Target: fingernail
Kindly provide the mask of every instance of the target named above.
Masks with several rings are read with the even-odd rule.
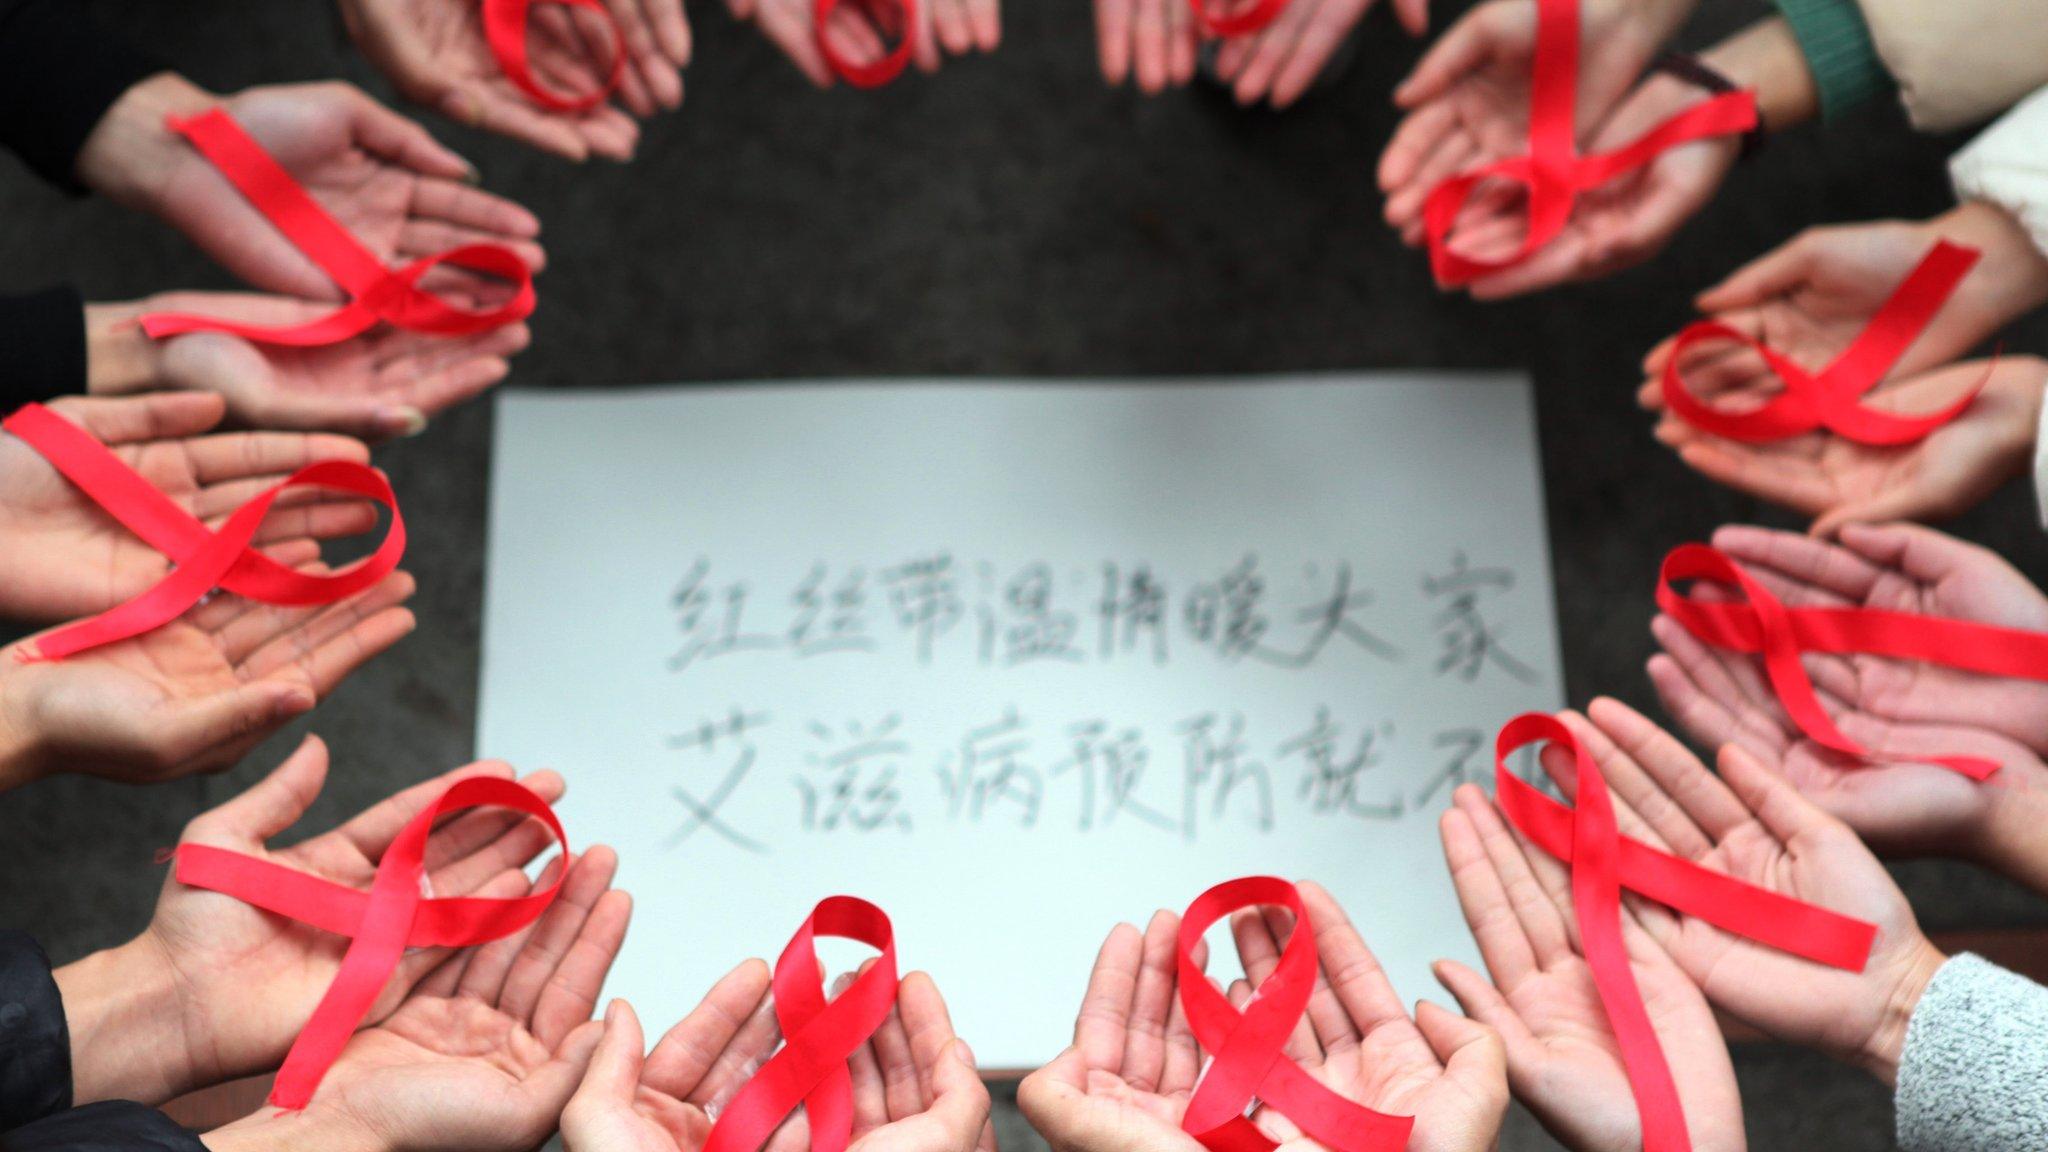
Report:
[[[607,1027],[614,1025],[620,1017],[622,1003],[622,999],[614,998],[607,1006],[604,1016],[604,1021]]]
[[[403,437],[414,437],[424,432],[428,425],[427,417],[418,409],[410,407],[379,408],[374,415],[375,422],[392,435]]]
[[[291,719],[312,709],[317,702],[311,690],[302,686],[294,686],[279,696],[274,706],[275,716],[280,719]]]
[[[956,1038],[953,1043],[955,1057],[971,1068],[979,1067],[977,1061],[971,1048],[964,1040]]]

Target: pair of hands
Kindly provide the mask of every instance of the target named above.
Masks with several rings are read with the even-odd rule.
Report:
[[[352,598],[327,606],[281,609],[221,594],[156,631],[49,664],[18,659],[29,639],[0,652],[0,783],[17,783],[57,770],[79,771],[133,781],[158,780],[228,767],[283,724],[314,707],[354,671],[411,632],[415,619],[403,606],[415,589],[411,576],[399,571]],[[0,615],[41,623],[66,621],[106,611],[152,587],[168,572],[170,561],[130,533],[23,442],[1,436]],[[368,461],[367,447],[340,436],[272,433],[210,434],[225,411],[220,397],[197,393],[168,393],[147,398],[58,400],[53,408],[77,423],[192,515],[216,528],[235,510],[300,467],[319,460]],[[321,542],[374,530],[378,512],[364,500],[294,490],[267,517],[254,543],[279,564],[318,570]]]
[[[1661,417],[1655,434],[1693,468],[1711,479],[1814,517],[1813,532],[1831,536],[1847,523],[1951,517],[1973,506],[2025,467],[2036,439],[2044,389],[2048,389],[2048,361],[2029,356],[1951,363],[2018,315],[2048,300],[2048,263],[2016,221],[1995,206],[1971,202],[1928,222],[1891,221],[1810,229],[1698,296],[1699,310],[1817,372],[1845,350],[1938,240],[1945,238],[1978,249],[1980,260],[1907,351],[1891,377],[1871,392],[1865,402],[1884,411],[1935,411],[1982,383],[1983,393],[1959,418],[1914,444],[1886,448],[1859,444],[1821,430],[1773,443],[1743,444],[1701,433],[1665,410],[1660,380],[1673,356],[1671,339],[1646,356],[1640,402]],[[1717,341],[1688,350],[1678,364],[1689,387],[1704,399],[1733,408],[1760,401],[1783,388],[1759,355],[1745,346]]]
[[[1708,647],[1668,617],[1658,616],[1651,628],[1662,651],[1648,662],[1648,673],[1667,710],[1699,743],[1735,746],[1791,781],[1799,790],[1885,852],[1953,855],[1976,859],[2048,892],[2048,854],[2038,848],[2041,799],[2048,784],[2048,684],[1865,655],[1808,654],[1802,658],[1821,702],[1843,733],[1890,755],[1959,753],[1987,757],[2003,765],[1997,776],[1979,784],[1931,764],[1849,762],[1806,738],[1783,710],[1755,658]],[[1847,525],[1836,543],[1752,527],[1724,527],[1712,540],[1789,607],[1852,607],[1899,611],[2038,632],[2048,631],[2048,598],[1997,554],[1923,527]]]
[[[1706,1152],[1739,1152],[1745,1145],[1740,1096],[1716,1011],[1787,1041],[1813,1047],[1893,1082],[1911,1012],[1942,959],[1921,933],[1905,898],[1880,863],[1848,827],[1820,810],[1737,745],[1723,749],[1717,776],[1672,737],[1619,702],[1602,699],[1585,714],[1562,714],[1608,780],[1621,834],[1742,881],[1873,923],[1879,928],[1873,953],[1862,973],[1849,973],[1793,957],[1624,893],[1623,938],[1629,962],[1680,1093],[1694,1147]],[[1642,1144],[1635,1102],[1578,936],[1567,868],[1514,833],[1482,790],[1467,784],[1440,821],[1446,860],[1489,975],[1446,960],[1437,974],[1470,1016],[1500,1033],[1515,1093],[1565,1145],[1590,1152],[1632,1152]],[[1552,747],[1540,757],[1544,769],[1569,798],[1577,781],[1574,760]]]
[[[1409,1147],[1420,1152],[1480,1152],[1496,1142],[1507,1104],[1501,1041],[1490,1029],[1426,1001],[1411,1018],[1369,949],[1329,893],[1311,882],[1299,886],[1314,929],[1320,967],[1315,992],[1282,1055],[1346,1098],[1381,1111],[1417,1118]],[[1133,1152],[1138,1149],[1199,1151],[1200,1145],[1179,1126],[1205,1060],[1178,1002],[1176,957],[1177,915],[1161,910],[1142,933],[1126,923],[1112,931],[1098,956],[1076,1024],[1074,1043],[1060,1057],[1023,1081],[1018,1100],[1028,1118],[1058,1152]],[[1267,910],[1235,915],[1230,925],[1246,978],[1233,982],[1226,994],[1240,1008],[1274,967],[1295,926],[1286,912]],[[1263,1132],[1282,1145],[1314,1146],[1276,1110],[1264,1109],[1253,1118]]]
[[[1374,4],[1374,0],[1292,0],[1276,20],[1260,31],[1222,40],[1216,49],[1215,74],[1241,106],[1266,101],[1277,110],[1291,106],[1309,91]],[[1201,35],[1190,0],[1095,0],[1099,64],[1105,80],[1114,87],[1130,79],[1147,95],[1190,83],[1197,69]],[[1392,0],[1395,14],[1408,34],[1420,37],[1427,28],[1427,0]],[[1256,0],[1199,0],[1221,14],[1250,6]]]
[[[504,134],[541,150],[578,162],[594,155],[622,162],[631,159],[640,138],[637,120],[679,107],[684,96],[680,70],[689,64],[693,41],[681,0],[605,0],[605,6],[624,41],[626,60],[614,100],[580,112],[543,109],[517,88],[503,72],[486,39],[479,0],[339,0],[342,18],[358,48],[406,97],[463,124]],[[537,80],[567,98],[599,90],[610,74],[611,31],[594,12],[537,2],[531,10],[527,32],[528,59]]]
[[[373,439],[418,432],[430,417],[486,389],[508,374],[508,358],[527,347],[531,335],[523,323],[450,340],[381,327],[330,348],[296,349],[256,345],[222,333],[196,333],[153,343],[134,321],[147,311],[185,309],[255,323],[287,323],[320,315],[342,298],[341,290],[195,150],[165,127],[165,118],[222,106],[336,219],[385,263],[415,260],[466,244],[489,243],[507,246],[537,271],[545,264],[537,218],[519,205],[474,187],[475,169],[411,122],[351,86],[337,83],[258,87],[221,101],[170,73],[138,83],[111,108],[81,151],[80,179],[110,198],[162,218],[226,268],[266,294],[174,293],[131,304],[88,308],[89,387],[102,394],[187,387],[225,395],[237,423],[262,427],[333,430]],[[437,270],[423,286],[478,309],[502,302],[510,287],[471,274]]]
[[[1001,43],[1000,0],[918,0],[919,20],[914,28],[902,28],[900,0],[845,0],[833,13],[825,33],[841,57],[857,66],[873,65],[887,56],[894,44],[909,36],[914,64],[925,73],[935,72],[945,57],[994,52]],[[753,22],[817,88],[831,88],[837,79],[819,46],[814,16],[814,0],[725,0],[734,19]]]

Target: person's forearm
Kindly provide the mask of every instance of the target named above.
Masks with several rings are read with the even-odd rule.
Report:
[[[359,1123],[355,1123],[329,1109],[317,1106],[296,1113],[266,1110],[201,1135],[200,1140],[212,1152],[393,1152],[393,1146]]]
[[[82,185],[113,201],[140,211],[154,212],[166,183],[187,149],[165,124],[168,117],[201,112],[217,103],[217,98],[174,72],[161,72],[131,87],[113,104],[88,137],[79,155],[77,174]]]
[[[146,934],[129,944],[95,953],[55,971],[71,1039],[74,1095],[77,1104],[121,1098],[155,1106],[203,1085],[185,1036],[175,974]]]
[[[1781,16],[1764,19],[1716,45],[1701,56],[1706,63],[1741,86],[1755,91],[1764,128],[1775,133],[1815,117],[1819,106],[1819,92],[1813,76],[1791,28]]]
[[[1970,199],[1928,222],[1941,236],[1979,251],[1980,263],[1966,283],[1968,302],[1986,334],[2048,302],[2048,258],[2037,248],[2029,234],[2011,214],[1997,205]]]
[[[159,361],[157,344],[141,329],[140,317],[146,309],[142,304],[88,304],[85,308],[86,349],[86,393],[93,395],[124,395],[157,387],[159,380]]]

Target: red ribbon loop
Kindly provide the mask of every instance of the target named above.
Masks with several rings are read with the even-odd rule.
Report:
[[[1229,11],[1218,11],[1216,0],[1188,0],[1200,32],[1206,37],[1229,38],[1252,34],[1269,27],[1286,9],[1293,0],[1251,0],[1250,4],[1237,0],[1221,0],[1224,6],[1236,5]]]
[[[184,137],[211,163],[295,246],[351,296],[351,302],[316,320],[294,325],[262,326],[191,314],[155,313],[141,317],[143,331],[156,340],[189,332],[222,331],[257,343],[297,347],[319,347],[346,341],[382,323],[442,337],[482,333],[526,318],[537,303],[529,269],[511,249],[492,244],[466,245],[390,270],[306,192],[280,164],[219,107],[194,117],[170,120],[167,126]],[[433,268],[443,263],[505,280],[517,285],[513,297],[502,306],[482,311],[456,307],[417,286]]]
[[[1193,1034],[1212,1059],[1189,1100],[1181,1127],[1212,1152],[1271,1152],[1277,1145],[1246,1117],[1254,1098],[1276,1109],[1306,1133],[1338,1152],[1399,1152],[1406,1144],[1414,1118],[1383,1114],[1340,1096],[1283,1055],[1284,1043],[1306,1011],[1318,970],[1313,928],[1296,886],[1282,878],[1255,876],[1225,882],[1198,896],[1185,912],[1178,936],[1179,998]],[[1295,927],[1276,965],[1241,1013],[1213,986],[1194,959],[1194,949],[1208,929],[1237,909],[1264,905],[1285,907],[1295,916]]]
[[[1865,748],[1841,732],[1822,708],[1801,659],[1801,653],[1860,654],[1930,663],[1986,675],[2048,682],[2048,634],[1886,610],[1858,608],[1788,608],[1725,554],[1705,544],[1683,544],[1668,554],[1661,568],[1656,596],[1660,609],[1705,643],[1728,650],[1762,654],[1768,679],[1788,715],[1807,737],[1836,752],[1859,760],[1935,764],[1980,781],[1998,772],[1999,762],[1976,756],[1894,754]],[[1677,593],[1674,582],[1704,579],[1738,587],[1745,602],[1704,601]]]
[[[147,633],[181,616],[217,587],[268,605],[297,606],[332,603],[374,586],[397,568],[406,546],[405,528],[389,481],[372,467],[344,460],[310,464],[241,507],[215,532],[152,485],[86,432],[40,404],[29,404],[0,424],[0,429],[21,439],[112,517],[171,561],[174,569],[148,591],[102,614],[37,637],[31,659],[54,660]],[[324,575],[293,571],[250,547],[256,534],[278,497],[294,486],[326,488],[368,498],[391,511],[391,527],[374,553],[338,572]]]
[[[627,56],[622,29],[601,0],[483,0],[482,18],[488,44],[506,77],[535,104],[550,111],[577,113],[587,111],[603,103],[620,84]],[[597,90],[578,96],[564,96],[543,86],[534,74],[529,58],[527,37],[532,7],[539,1],[592,12],[602,19],[610,35],[610,62],[608,76]]]
[[[703,1152],[757,1152],[798,1105],[805,1107],[813,1152],[844,1152],[851,1139],[853,1108],[848,1060],[880,1027],[896,1002],[898,981],[892,922],[880,908],[856,897],[836,896],[820,901],[779,956],[772,981],[774,1009],[786,1043],[747,1083],[717,1119]],[[824,997],[824,973],[815,951],[817,936],[849,939],[878,949],[880,957],[829,1003]]]
[[[1581,193],[1645,165],[1665,151],[1701,139],[1750,131],[1758,124],[1754,94],[1747,91],[1724,93],[1675,115],[1636,141],[1608,153],[1579,154],[1575,133],[1575,110],[1580,33],[1578,0],[1539,0],[1537,43],[1531,80],[1530,153],[1449,178],[1432,190],[1425,204],[1424,221],[1435,277],[1443,286],[1456,286],[1525,261],[1562,232]],[[1480,260],[1454,252],[1448,238],[1465,203],[1481,183],[1490,179],[1510,180],[1527,188],[1527,226],[1520,248],[1499,260]]]
[[[897,43],[889,53],[877,61],[861,64],[848,60],[838,48],[828,33],[829,20],[845,0],[814,0],[813,17],[816,43],[827,64],[836,76],[857,88],[876,89],[897,79],[912,61],[920,19],[919,0],[895,0],[900,9],[901,28]]]
[[[407,947],[464,947],[503,938],[534,922],[557,897],[561,881],[523,897],[504,899],[465,897],[429,898],[422,895],[426,844],[437,820],[448,813],[472,807],[503,807],[542,819],[567,854],[566,834],[552,810],[541,798],[519,784],[493,776],[460,780],[406,824],[381,857],[371,889],[366,893],[237,852],[194,843],[177,848],[176,880],[188,886],[218,892],[264,910],[351,939],[335,979],[298,1035],[277,1075],[270,1102],[290,1110],[304,1107],[386,985]]]
[[[1624,888],[1725,930],[1809,960],[1849,971],[1862,971],[1874,941],[1875,926],[1754,886],[1621,836],[1604,776],[1567,726],[1552,716],[1530,712],[1508,722],[1498,734],[1496,750],[1496,800],[1509,823],[1548,854],[1569,865],[1574,909],[1582,950],[1591,971],[1637,1103],[1646,1152],[1686,1152],[1692,1147],[1676,1087],[1630,967],[1621,931],[1621,893]],[[1545,742],[1571,749],[1576,767],[1575,807],[1567,809],[1512,773],[1505,762],[1519,748]]]
[[[1705,319],[1687,326],[1675,340],[1661,378],[1662,393],[1670,409],[1692,426],[1725,439],[1753,443],[1780,440],[1824,428],[1848,440],[1871,446],[1896,446],[1916,442],[1962,414],[1974,401],[1982,383],[1945,409],[1922,416],[1897,415],[1864,406],[1858,401],[1885,378],[1934,317],[1980,257],[1978,251],[1942,240],[1936,243],[1845,351],[1819,373],[1811,373],[1757,340],[1720,322]],[[1752,347],[1783,383],[1783,390],[1755,410],[1727,412],[1697,397],[1685,385],[1679,368],[1684,351],[1696,343],[1726,339]]]

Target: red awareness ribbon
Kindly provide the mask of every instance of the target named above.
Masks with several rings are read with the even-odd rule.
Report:
[[[1500,161],[1446,180],[1431,191],[1425,205],[1424,222],[1435,277],[1442,286],[1457,286],[1525,261],[1562,232],[1580,194],[1646,164],[1665,151],[1693,141],[1752,130],[1758,122],[1754,94],[1747,91],[1724,93],[1679,113],[1628,145],[1607,153],[1579,154],[1575,133],[1575,109],[1580,33],[1578,0],[1539,0],[1537,40],[1530,87],[1529,154]],[[1448,238],[1465,203],[1482,182],[1507,179],[1526,188],[1528,223],[1520,248],[1499,260],[1478,260],[1452,251]]]
[[[406,547],[405,527],[388,479],[371,467],[346,460],[310,464],[242,506],[215,532],[143,478],[100,442],[50,409],[31,403],[0,423],[0,429],[21,439],[117,521],[172,562],[173,569],[149,590],[107,612],[37,637],[27,660],[54,660],[147,633],[178,618],[217,588],[271,605],[302,606],[332,603],[374,586],[397,568]],[[338,572],[324,575],[293,571],[250,547],[255,535],[278,497],[293,487],[319,487],[366,497],[390,510],[392,524],[374,553]]]
[[[1509,823],[1548,854],[1569,866],[1574,910],[1583,954],[1592,974],[1637,1103],[1645,1152],[1689,1152],[1690,1140],[1674,1081],[1632,973],[1621,932],[1621,893],[1624,888],[1728,932],[1821,964],[1853,972],[1863,970],[1875,938],[1875,926],[1738,880],[1620,835],[1608,787],[1595,762],[1563,723],[1550,715],[1530,712],[1508,722],[1497,735],[1496,800]],[[1505,761],[1521,747],[1546,742],[1571,749],[1576,765],[1575,807],[1567,808],[1510,772]]]
[[[1937,243],[1882,306],[1849,347],[1819,373],[1811,373],[1749,335],[1715,320],[1698,321],[1679,332],[1661,377],[1662,394],[1669,408],[1690,425],[1723,439],[1752,443],[1781,440],[1823,428],[1850,441],[1873,446],[1898,446],[1916,442],[1957,417],[1973,403],[1982,383],[1945,409],[1921,416],[1897,415],[1864,406],[1858,401],[1888,375],[1979,259],[1977,250],[1943,241]],[[1683,351],[1697,342],[1728,339],[1752,347],[1783,383],[1783,390],[1758,408],[1737,412],[1724,411],[1695,396],[1686,386],[1679,369]]]
[[[1201,33],[1212,38],[1228,38],[1252,34],[1269,27],[1286,9],[1293,0],[1252,0],[1248,3],[1238,0],[1223,0],[1228,5],[1236,5],[1229,11],[1218,11],[1215,0],[1188,0]]]
[[[408,947],[465,947],[503,938],[533,923],[556,898],[562,880],[519,898],[424,897],[426,843],[437,819],[464,808],[497,807],[522,811],[543,821],[567,855],[566,834],[549,805],[522,785],[497,777],[474,777],[454,782],[438,799],[408,822],[384,853],[368,893],[237,852],[198,844],[181,844],[176,851],[176,880],[186,886],[218,892],[266,911],[351,939],[335,978],[293,1044],[276,1077],[270,1102],[285,1109],[303,1108],[383,990]]]
[[[920,16],[919,0],[896,0],[900,8],[901,30],[897,45],[886,55],[873,63],[861,64],[848,60],[834,43],[828,33],[828,21],[845,0],[814,0],[813,14],[816,43],[827,64],[835,74],[852,86],[864,89],[878,88],[895,80],[910,64],[913,56]],[[872,2],[868,7],[871,13],[875,6]]]
[[[533,312],[536,300],[529,267],[511,250],[499,244],[468,244],[390,270],[311,197],[272,156],[220,108],[189,118],[171,118],[167,126],[184,137],[212,164],[294,245],[350,295],[350,302],[318,320],[289,326],[260,326],[211,317],[157,312],[141,317],[144,332],[157,339],[193,332],[226,332],[257,343],[297,347],[322,347],[350,340],[383,322],[408,330],[442,336],[462,336],[488,331],[525,318]],[[475,311],[453,305],[417,287],[430,270],[444,263],[512,282],[517,286],[513,298],[497,308]]]
[[[1768,679],[1785,711],[1807,737],[1838,753],[1864,761],[1931,763],[1981,781],[2000,770],[1998,761],[1966,755],[1896,755],[1867,749],[1841,732],[1822,708],[1800,657],[1803,652],[1868,655],[1930,663],[1986,675],[2048,682],[2048,634],[1894,611],[1862,608],[1789,608],[1725,554],[1707,544],[1683,544],[1668,554],[1661,568],[1656,596],[1659,608],[1702,641],[1719,648],[1762,654]],[[1707,580],[1738,587],[1745,602],[1704,601],[1679,593],[1672,585],[1684,580]]]
[[[532,8],[538,0],[482,0],[482,19],[487,41],[507,78],[536,105],[551,111],[575,113],[585,112],[603,103],[620,84],[626,60],[625,38],[615,18],[601,0],[539,0],[595,13],[607,27],[610,41],[609,74],[598,90],[579,96],[564,96],[543,86],[534,74],[529,60],[527,37]]]
[[[1282,878],[1257,876],[1225,882],[1203,893],[1186,909],[1177,939],[1179,999],[1195,1037],[1212,1058],[1188,1102],[1181,1127],[1212,1152],[1270,1152],[1278,1146],[1249,1120],[1247,1110],[1254,1099],[1281,1112],[1299,1128],[1336,1152],[1397,1152],[1405,1146],[1414,1118],[1380,1113],[1343,1097],[1314,1078],[1282,1053],[1286,1041],[1306,1011],[1319,972],[1313,928],[1296,886]],[[1195,949],[1208,929],[1237,909],[1262,905],[1285,907],[1295,916],[1295,926],[1274,970],[1262,981],[1242,1013],[1211,983],[1193,957]]]
[[[777,959],[772,984],[774,1009],[786,1043],[741,1089],[717,1120],[702,1152],[757,1152],[799,1104],[806,1110],[812,1152],[844,1152],[851,1139],[853,1108],[848,1060],[886,1020],[897,998],[897,964],[892,924],[881,908],[852,896],[833,896],[818,903]],[[849,939],[878,949],[880,957],[829,1003],[824,995],[824,973],[816,955],[815,938],[821,936]]]

